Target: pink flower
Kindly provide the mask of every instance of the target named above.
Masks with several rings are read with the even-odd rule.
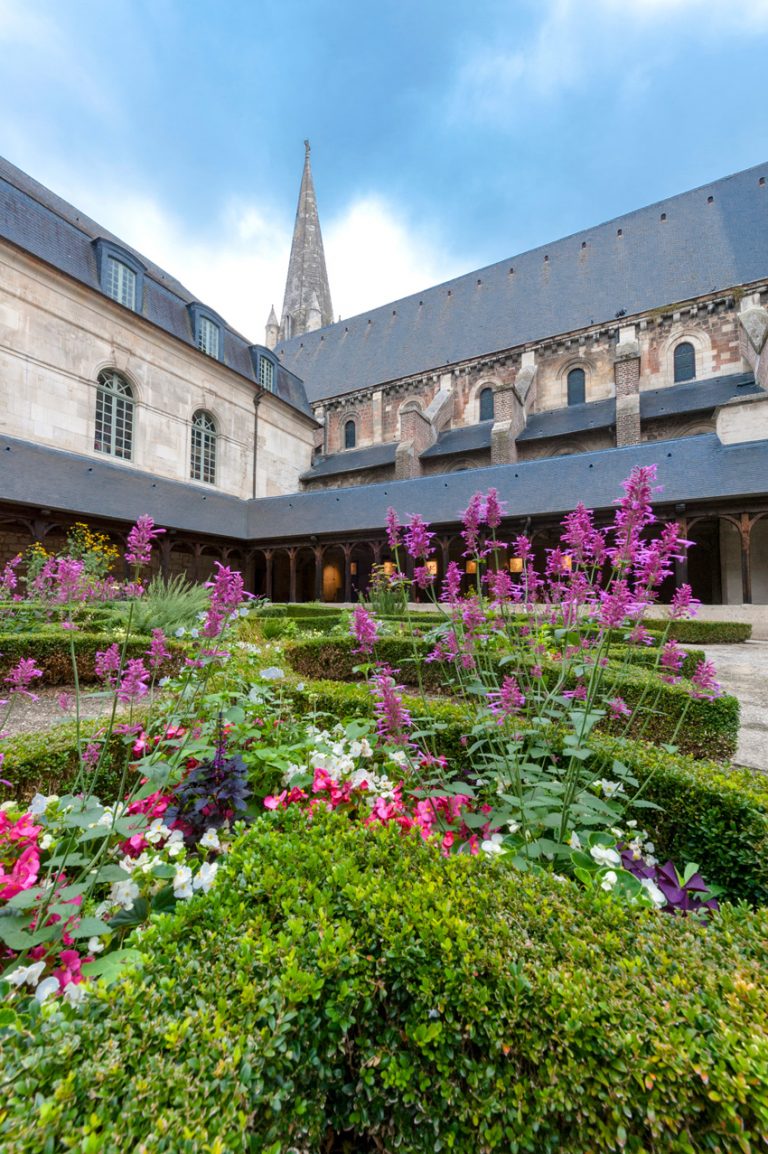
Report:
[[[485,520],[488,526],[492,529],[498,528],[505,512],[504,504],[498,500],[498,491],[494,488],[489,488],[485,500]]]
[[[101,680],[113,682],[112,675],[119,670],[121,656],[119,647],[117,643],[113,643],[106,651],[97,651],[94,664],[95,674]]]
[[[218,570],[213,581],[206,586],[211,589],[209,606],[202,631],[205,637],[216,637],[221,633],[226,620],[241,603],[245,595],[243,578],[241,573],[224,566],[218,560],[215,564]]]
[[[392,670],[384,665],[378,674],[373,677],[371,690],[375,699],[374,711],[377,719],[377,731],[384,740],[396,745],[408,745],[407,729],[411,726],[411,716],[408,710],[403,706],[402,699],[398,692],[404,687],[396,685]]]
[[[426,565],[423,565],[414,567],[413,576],[414,583],[420,590],[425,590],[430,587],[435,580],[436,575],[432,573]]]
[[[426,558],[434,551],[431,545],[431,541],[434,535],[428,528],[422,517],[414,513],[410,518],[405,530],[405,548],[409,555],[415,559]]]
[[[10,873],[6,873],[4,866],[0,863],[0,897],[8,900],[24,890],[29,889],[37,883],[40,867],[39,851],[35,845],[29,845],[22,852],[13,865]]]
[[[692,595],[692,590],[690,584],[682,584],[675,591],[673,595],[669,615],[673,619],[679,619],[684,617],[689,614],[694,616],[701,602]]]
[[[152,670],[157,670],[167,660],[172,656],[166,646],[166,639],[162,629],[156,628],[152,630],[152,640],[149,648],[146,652],[149,657],[149,664]]]
[[[84,977],[81,971],[81,966],[84,959],[74,950],[68,949],[60,952],[59,956],[62,966],[53,972],[53,977],[57,977],[61,990],[71,983],[78,984],[84,981]]]
[[[400,535],[401,527],[399,523],[395,509],[392,507],[388,507],[386,517],[386,525],[387,539],[390,547],[393,551],[397,549],[400,543]]]
[[[697,666],[691,678],[692,689],[691,696],[697,699],[713,700],[722,695],[722,688],[715,678],[715,668],[713,662],[709,660],[703,660]]]
[[[29,692],[28,687],[32,680],[43,676],[42,671],[36,667],[34,659],[30,658],[22,658],[5,679],[11,686],[10,693],[19,693],[36,700],[36,696]]]
[[[610,712],[610,716],[612,720],[617,720],[623,717],[630,717],[632,712],[628,705],[624,701],[621,697],[617,697],[608,701],[608,705]]]
[[[503,725],[506,720],[519,712],[525,703],[525,697],[521,691],[515,677],[509,675],[504,677],[500,689],[488,692],[489,708],[497,719],[498,724]]]
[[[145,695],[148,691],[149,672],[141,658],[128,660],[117,694],[118,699],[123,702],[131,702]]]
[[[456,561],[450,561],[446,569],[446,572],[444,577],[440,596],[440,600],[444,602],[453,603],[457,601],[460,594],[462,576],[462,572]]]
[[[463,528],[461,534],[465,542],[466,548],[464,555],[468,556],[478,551],[479,534],[484,515],[484,503],[481,492],[476,492],[471,499],[469,505],[462,515]]]
[[[57,695],[57,704],[62,711],[66,712],[71,709],[73,702],[72,696],[66,692],[62,692]]]
[[[148,515],[141,515],[129,533],[127,540],[128,549],[124,557],[128,563],[139,567],[148,564],[150,560],[152,545],[155,538],[164,533],[165,529],[155,527],[154,519]]]
[[[354,609],[349,633],[357,640],[357,647],[352,652],[368,655],[372,653],[378,638],[378,623],[366,608],[359,603]]]

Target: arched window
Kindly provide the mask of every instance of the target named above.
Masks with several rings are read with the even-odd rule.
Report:
[[[586,380],[583,368],[574,368],[568,373],[567,382],[567,402],[569,406],[584,403],[586,398],[585,391]]]
[[[356,442],[356,428],[355,421],[351,419],[344,424],[344,447],[346,450],[355,448]]]
[[[479,395],[479,420],[482,421],[494,420],[494,395],[492,387],[487,387],[482,389]]]
[[[199,410],[192,416],[192,427],[190,463],[190,475],[192,479],[215,485],[216,475],[216,447],[217,433],[215,421],[209,413],[203,410]]]
[[[682,342],[675,347],[674,352],[674,383],[680,383],[695,379],[696,375],[695,352],[694,346],[689,342]]]
[[[99,374],[96,402],[96,414],[94,446],[95,450],[120,458],[128,460],[132,457],[133,423],[134,402],[131,387],[124,378],[114,371],[108,370]]]

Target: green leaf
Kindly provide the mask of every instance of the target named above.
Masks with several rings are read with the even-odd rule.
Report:
[[[124,880],[131,875],[120,866],[116,864],[108,864],[100,868],[95,879],[98,881],[112,882]]]
[[[630,803],[633,807],[638,808],[652,809],[661,811],[663,807],[649,800],[640,798],[642,799],[633,799]]]
[[[146,898],[140,896],[134,903],[133,907],[129,910],[121,910],[109,920],[109,926],[115,929],[122,929],[134,927],[144,923],[147,919],[149,915],[149,904]]]
[[[228,722],[234,725],[239,725],[245,720],[246,716],[245,710],[240,706],[232,706],[223,715],[226,722]]]
[[[7,906],[14,909],[27,909],[33,907],[43,895],[45,891],[40,887],[35,887],[31,889],[22,891],[8,900]],[[0,921],[1,926],[3,921]]]
[[[113,951],[93,961],[82,965],[82,973],[90,978],[99,977],[109,984],[117,980],[128,967],[141,965],[143,960],[141,952],[135,949],[126,948]]]
[[[70,928],[68,931],[73,938],[81,938],[98,936],[102,936],[112,932],[111,928],[107,923],[96,917],[84,917],[74,929]]]

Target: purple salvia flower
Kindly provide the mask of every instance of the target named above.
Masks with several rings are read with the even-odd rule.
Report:
[[[518,592],[518,588],[506,569],[488,571],[485,579],[487,583],[489,594],[494,604],[501,604],[513,599]]]
[[[211,589],[209,607],[203,627],[203,634],[207,637],[217,637],[221,632],[225,621],[240,604],[245,596],[243,576],[239,571],[234,571],[217,561],[215,564],[218,570],[213,581],[206,586]]]
[[[457,601],[460,595],[462,575],[462,571],[455,561],[451,561],[447,566],[440,595],[440,601],[453,604]]]
[[[519,713],[525,703],[525,698],[514,676],[509,675],[504,677],[501,685],[498,690],[493,690],[488,693],[490,711],[497,719],[498,724],[503,725],[507,719]]]
[[[403,687],[396,684],[392,670],[384,665],[378,674],[372,678],[372,692],[375,700],[374,709],[377,721],[377,732],[382,739],[391,744],[402,746],[409,745],[407,731],[411,724],[411,713],[404,708],[400,694]]]
[[[100,748],[98,744],[94,743],[89,743],[85,748],[81,756],[82,763],[87,766],[95,766],[99,760],[100,754]]]
[[[128,549],[125,558],[128,563],[139,567],[148,564],[150,560],[153,541],[158,536],[164,533],[165,529],[155,527],[154,519],[148,515],[141,515],[129,533],[127,540]]]
[[[632,712],[630,708],[621,697],[617,697],[608,701],[608,705],[610,713],[611,720],[617,720],[623,717],[630,717]]]
[[[34,700],[38,700],[29,690],[29,686],[32,680],[43,676],[42,671],[36,667],[34,658],[22,658],[5,679],[10,686],[10,692],[21,694]]]
[[[94,664],[95,674],[101,680],[107,680],[112,681],[112,675],[119,670],[121,657],[120,653],[120,649],[117,643],[113,643],[106,651],[97,651]]]
[[[661,489],[653,485],[656,475],[657,465],[635,467],[629,477],[622,484],[626,495],[617,502],[619,506],[614,519],[615,545],[608,553],[614,565],[624,565],[632,563],[635,559],[641,531],[655,520],[651,505],[653,494]]]
[[[503,503],[498,500],[498,491],[494,488],[490,488],[486,494],[485,505],[485,520],[488,526],[493,530],[498,528],[506,511]]]
[[[71,708],[73,704],[73,698],[68,692],[62,692],[57,695],[56,699],[58,707],[64,712],[68,712]]]
[[[0,576],[0,593],[6,597],[10,597],[17,586],[17,577],[15,571],[22,559],[22,555],[18,554],[5,565]]]
[[[85,567],[82,561],[68,557],[60,557],[58,563],[55,578],[57,586],[55,594],[57,600],[63,602],[85,598],[88,594],[88,590],[83,581]]]
[[[419,589],[424,590],[430,587],[435,580],[436,575],[432,573],[426,565],[423,565],[414,567],[413,576],[414,583]]]
[[[478,492],[473,495],[467,508],[462,515],[462,521],[463,527],[461,535],[465,542],[466,548],[464,555],[467,556],[477,552],[479,540],[479,534],[485,511],[482,493]]]
[[[606,546],[604,534],[596,529],[593,522],[593,513],[580,502],[573,511],[566,516],[563,522],[562,542],[572,555],[577,565],[589,566],[601,564],[606,554]]]
[[[703,660],[697,666],[691,678],[692,689],[691,696],[697,699],[713,700],[722,695],[722,688],[715,678],[715,668],[713,662],[709,660]]]
[[[145,666],[143,660],[139,658],[128,660],[117,694],[119,700],[128,703],[144,696],[148,691],[149,672]]]
[[[396,511],[393,507],[388,507],[386,517],[386,526],[387,538],[389,545],[392,550],[396,550],[400,543],[400,535],[401,527],[399,523]]]
[[[686,654],[678,647],[677,642],[673,640],[668,640],[663,647],[659,662],[660,667],[666,672],[663,680],[669,683],[674,683],[680,679],[680,672]]]
[[[612,582],[608,590],[601,591],[600,596],[601,601],[599,613],[599,622],[607,628],[618,628],[636,611],[637,603],[625,580],[617,579]]]
[[[673,595],[669,615],[671,619],[680,619],[688,615],[695,616],[698,607],[701,603],[698,598],[693,597],[690,584],[682,584],[675,591]]]
[[[434,551],[430,543],[435,534],[428,530],[428,526],[419,514],[411,515],[405,529],[404,540],[406,550],[412,558],[417,559],[428,557]]]
[[[350,633],[358,643],[353,652],[368,655],[372,653],[378,638],[378,623],[368,610],[362,605],[358,604],[353,611],[352,620],[350,624]]]
[[[152,638],[150,646],[146,653],[149,658],[150,669],[155,670],[159,669],[161,665],[172,656],[166,645],[166,638],[161,628],[156,628],[152,630]]]

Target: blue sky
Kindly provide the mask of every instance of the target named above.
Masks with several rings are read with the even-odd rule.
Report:
[[[335,312],[347,316],[767,159],[765,77],[768,66],[768,0],[377,0],[68,0],[0,0],[0,152],[156,261],[253,340],[260,340],[271,302],[280,310],[303,157],[303,138],[309,137]]]

